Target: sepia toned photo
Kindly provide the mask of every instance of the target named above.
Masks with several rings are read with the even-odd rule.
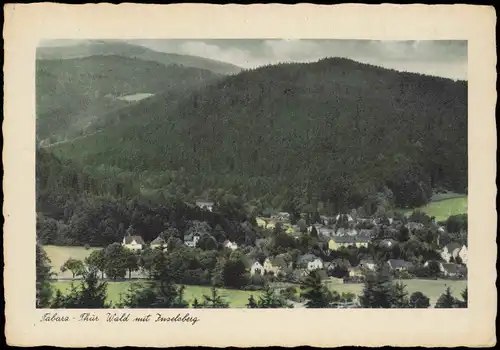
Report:
[[[496,101],[495,11],[485,6],[453,5],[228,5],[186,4],[179,5],[89,4],[78,6],[49,3],[6,5],[4,86],[4,261],[6,336],[9,345],[82,347],[95,346],[210,346],[214,347],[313,346],[493,346],[496,342],[494,323],[496,315],[495,105]],[[335,327],[318,327],[322,321]]]
[[[43,41],[37,49],[36,65],[37,207],[37,307],[47,308],[467,308],[467,170],[467,41],[428,41],[322,40],[293,39],[153,40],[101,40]]]

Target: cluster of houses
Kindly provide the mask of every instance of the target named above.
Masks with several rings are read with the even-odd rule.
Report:
[[[361,228],[379,225],[378,220],[369,218],[353,218],[349,215],[344,214],[333,217],[321,216],[321,224],[316,223],[300,230],[298,225],[291,225],[290,220],[290,214],[283,212],[267,217],[259,217],[255,219],[260,227],[271,230],[279,223],[285,232],[297,238],[306,232],[310,233],[315,230],[326,253],[346,247],[366,247],[375,241],[375,229]],[[258,275],[271,274],[276,276],[292,274],[298,277],[306,276],[310,271],[317,270],[327,276],[329,271],[339,267],[345,268],[348,272],[349,277],[355,279],[362,276],[368,271],[374,271],[377,266],[373,261],[362,260],[358,266],[351,266],[348,260],[342,259],[327,262],[312,254],[307,254],[299,256],[296,262],[289,261],[289,256],[283,254],[272,257],[268,257],[263,261],[250,261],[247,266],[251,275]],[[442,259],[438,264],[440,271],[446,276],[458,276],[464,273],[468,260],[467,246],[456,243],[450,243],[439,252]],[[122,245],[128,249],[135,250],[142,250],[147,245],[141,236],[127,234],[123,239]],[[391,259],[386,262],[388,268],[392,271],[407,271],[413,268],[413,263],[402,260]],[[184,244],[188,247],[196,247],[200,239],[199,235],[192,233],[184,235]],[[376,238],[376,245],[390,248],[398,242],[391,238]],[[152,248],[168,249],[167,244],[163,238],[159,236],[148,245]],[[214,201],[196,201],[196,205],[202,209],[212,211],[214,207]],[[419,229],[424,227],[422,223],[410,222],[404,225],[410,230]],[[239,249],[237,243],[227,240],[223,243],[223,247],[233,250]],[[348,224],[337,228],[335,224],[339,219]],[[396,223],[392,219],[388,219],[389,227]],[[444,232],[444,228],[436,226],[438,232]],[[428,266],[430,262],[425,262],[424,267]]]

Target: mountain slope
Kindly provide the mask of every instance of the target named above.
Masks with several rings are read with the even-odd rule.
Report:
[[[68,59],[81,58],[99,55],[115,55],[124,57],[156,62],[165,65],[182,65],[186,67],[190,67],[209,70],[218,74],[232,74],[239,73],[242,69],[232,64],[200,57],[194,56],[160,52],[149,49],[145,47],[129,44],[124,42],[106,41],[89,41],[84,43],[70,46],[42,47],[37,47],[37,59]]]
[[[175,106],[165,109],[165,97],[159,96],[148,100],[148,108],[140,107],[135,119],[73,143],[53,148],[56,153],[90,164],[110,164],[127,170],[164,172],[182,169],[184,178],[193,180],[187,184],[203,192],[202,186],[213,188],[230,187],[236,192],[255,198],[267,197],[268,202],[277,195],[289,198],[299,198],[302,203],[309,203],[317,199],[333,203],[336,207],[357,205],[384,186],[391,188],[398,205],[418,205],[427,202],[432,188],[442,187],[461,192],[467,187],[467,83],[439,78],[389,70],[358,63],[347,59],[326,59],[310,64],[283,64],[240,73],[188,95]]]
[[[91,124],[99,123],[103,124],[102,116],[135,103],[133,95],[131,100],[123,99],[123,96],[138,94],[138,98],[152,94],[177,92],[182,95],[189,89],[198,87],[219,77],[210,71],[173,65],[166,66],[155,62],[110,55],[108,56],[94,56],[83,58],[59,60],[37,60],[36,64],[37,126],[37,136],[41,141],[51,137],[57,140],[95,131]]]

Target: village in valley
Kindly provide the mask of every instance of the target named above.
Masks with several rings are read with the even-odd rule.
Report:
[[[37,308],[467,308],[468,222],[468,120],[467,45],[467,41],[423,41],[239,39],[209,40],[173,39],[104,40],[44,41],[36,50],[36,274]],[[227,62],[203,55],[224,50],[249,54],[243,62]],[[441,63],[458,58],[463,68],[452,73]],[[182,51],[199,45],[215,49],[196,53]],[[440,70],[414,68],[439,64]]]
[[[335,269],[343,269],[344,273],[341,277],[345,282],[352,280],[358,281],[363,279],[365,272],[375,271],[377,264],[373,258],[368,257],[360,260],[354,267],[346,258],[328,259],[344,249],[357,249],[363,252],[390,251],[401,242],[397,241],[399,235],[409,235],[418,230],[433,230],[437,255],[435,260],[419,261],[423,268],[427,268],[434,263],[438,266],[440,275],[445,277],[460,278],[467,276],[467,245],[454,241],[444,245],[440,244],[440,235],[446,232],[445,227],[438,224],[431,219],[428,226],[421,222],[413,222],[405,218],[401,220],[390,218],[354,218],[349,214],[339,214],[334,217],[320,216],[318,222],[308,225],[306,219],[308,214],[302,214],[298,224],[291,224],[290,214],[286,212],[280,212],[268,217],[256,217],[256,222],[259,227],[269,231],[282,231],[298,240],[303,236],[317,237],[321,253],[325,258],[309,253],[299,255],[295,261],[291,261],[289,255],[285,253],[274,256],[267,256],[264,260],[248,259],[246,265],[250,274],[270,275],[287,280],[285,276],[292,276],[290,280],[296,280],[307,275],[310,271],[319,271],[323,279],[332,276]],[[168,244],[160,235],[148,244],[139,236],[134,236],[126,235],[122,243],[125,248],[135,251],[148,247],[168,251]],[[390,258],[383,261],[391,271],[397,274],[408,273],[419,267],[412,262],[397,258]],[[195,248],[201,235],[194,233],[184,235],[184,244],[188,247]],[[205,201],[197,201],[196,205],[205,210],[212,211],[215,202]],[[238,250],[238,243],[225,240],[222,244],[222,249]],[[256,239],[255,246],[265,244],[265,239]],[[461,235],[466,236],[466,232],[462,230]]]
[[[212,271],[203,270],[209,266],[179,267],[177,272],[187,274],[179,279],[192,284],[211,285],[229,289],[255,292],[255,298],[267,286],[283,298],[283,303],[289,307],[304,307],[307,301],[301,295],[299,286],[313,275],[324,286],[336,293],[349,286],[362,288],[370,276],[385,271],[391,279],[404,283],[418,281],[424,289],[416,292],[425,295],[425,283],[441,282],[441,288],[452,285],[467,279],[467,253],[465,215],[457,215],[440,222],[420,211],[404,215],[369,217],[360,217],[354,211],[328,216],[311,213],[296,214],[295,218],[289,212],[278,212],[267,217],[257,216],[249,220],[258,234],[250,243],[217,237],[208,223],[196,221],[180,238],[162,232],[148,242],[131,227],[127,229],[122,241],[88,254],[82,261],[70,257],[61,267],[60,272],[73,271],[72,280],[82,278],[88,268],[94,266],[101,271],[101,277],[113,284],[122,281],[144,281],[154,278],[154,270],[170,262],[176,266],[191,262],[174,260],[191,259],[193,255],[210,255]],[[330,302],[330,307],[362,307],[361,296],[347,289]],[[192,208],[205,215],[217,213],[217,204],[212,201],[196,201]],[[190,276],[206,272],[206,276]],[[213,283],[218,273],[219,283]],[[410,294],[407,290],[405,295],[408,300]]]

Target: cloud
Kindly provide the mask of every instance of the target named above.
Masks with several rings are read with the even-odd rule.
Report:
[[[238,65],[239,66],[246,66],[250,65],[251,54],[249,51],[239,48],[233,47],[223,48],[217,45],[207,43],[200,41],[189,41],[179,45],[179,53],[208,58]]]

